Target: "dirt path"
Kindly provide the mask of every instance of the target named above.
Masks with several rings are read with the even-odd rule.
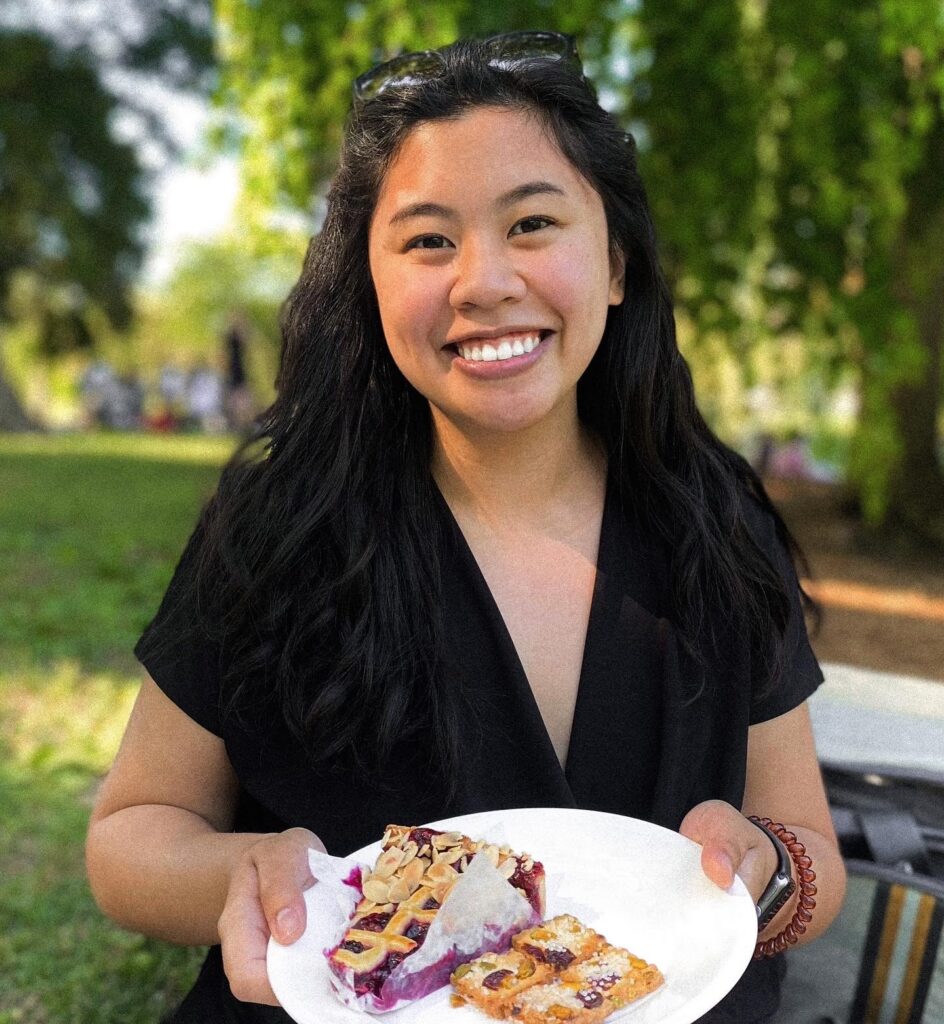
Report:
[[[812,643],[820,660],[842,662],[868,668],[944,681],[944,558],[922,558],[889,551],[865,550],[855,544],[853,524],[842,514],[840,493],[832,486],[768,480],[768,491],[806,553],[813,574],[808,589],[823,607],[822,624]]]

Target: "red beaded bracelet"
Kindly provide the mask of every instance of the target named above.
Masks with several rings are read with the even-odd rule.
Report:
[[[815,896],[817,891],[811,857],[807,856],[804,844],[798,840],[797,836],[783,825],[765,817],[750,816],[752,821],[762,826],[784,844],[796,867],[798,892],[796,909],[789,924],[774,937],[756,944],[753,959],[760,959],[784,952],[788,944],[795,944],[807,928],[816,905]]]

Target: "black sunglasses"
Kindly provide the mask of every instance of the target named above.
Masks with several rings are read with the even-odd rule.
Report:
[[[574,38],[567,34],[545,31],[516,31],[488,37],[483,43],[489,57],[488,62],[490,66],[507,70],[533,60],[563,61],[582,74],[582,67]],[[379,64],[356,79],[353,88],[355,101],[365,102],[375,98],[388,88],[414,84],[437,76],[442,71],[443,59],[439,50],[427,50],[401,55]]]

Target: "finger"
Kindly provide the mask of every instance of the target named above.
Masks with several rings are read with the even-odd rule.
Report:
[[[733,884],[735,873],[739,873],[746,856],[757,844],[756,829],[746,821],[741,813],[732,806],[721,801],[706,801],[692,809],[686,816],[680,828],[680,832],[702,845],[701,864],[706,876],[725,890]]]
[[[279,1005],[269,983],[266,964],[269,929],[259,903],[258,881],[255,867],[248,859],[236,869],[231,883],[227,902],[218,924],[224,970],[234,996],[241,1001],[274,1005]]]
[[[303,934],[306,924],[306,907],[302,893],[314,883],[308,858],[308,850],[321,841],[305,829],[293,829],[263,841],[252,848],[252,859],[256,866],[260,900],[265,920],[273,937],[282,944],[292,943]]]

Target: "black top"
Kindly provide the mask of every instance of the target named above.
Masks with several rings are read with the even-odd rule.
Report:
[[[788,583],[792,608],[783,681],[774,693],[759,698],[752,690],[750,650],[732,636],[729,660],[700,693],[693,692],[694,673],[667,617],[668,564],[665,552],[624,513],[610,487],[605,505],[596,578],[566,766],[559,762],[505,623],[472,553],[444,500],[438,499],[445,526],[442,556],[445,627],[444,670],[469,707],[463,718],[463,772],[455,799],[446,801],[437,780],[417,775],[425,756],[416,738],[399,750],[388,788],[367,788],[339,772],[313,769],[282,721],[238,725],[218,710],[220,650],[193,637],[194,609],[187,607],[180,582],[191,574],[200,531],[193,535],[157,614],[134,651],[161,689],[194,720],[223,739],[241,787],[234,831],[270,831],[301,825],[318,834],[331,854],[342,856],[378,839],[389,822],[419,823],[459,814],[516,807],[579,807],[629,815],[677,829],[687,810],[704,799],[719,798],[739,807],[743,796],[748,725],[781,715],[804,701],[823,679],[806,635],[794,570],[768,516],[750,503],[751,531]],[[193,990],[171,1020],[176,1024],[216,1022],[287,1022],[284,1011],[237,1002],[230,993],[217,947],[212,948]],[[776,1008],[782,965],[779,958],[753,964],[733,991],[703,1022],[747,1024],[767,1020]]]

